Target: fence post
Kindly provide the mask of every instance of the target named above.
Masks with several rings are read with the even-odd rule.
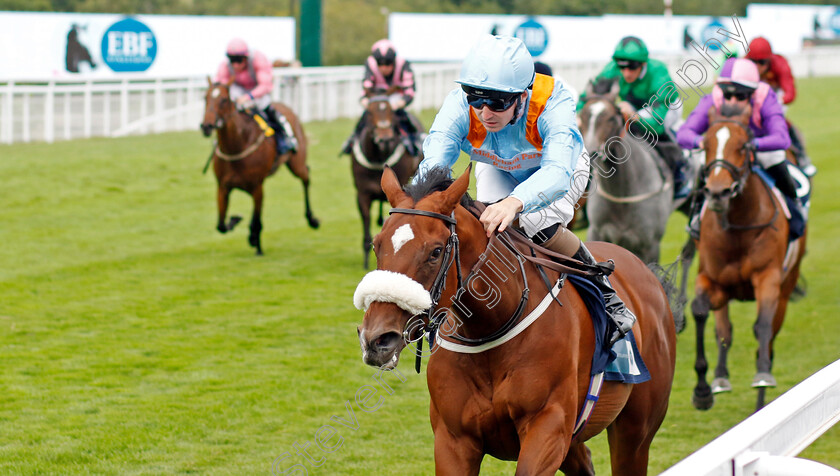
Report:
[[[44,138],[45,142],[52,143],[54,140],[54,112],[55,90],[55,81],[49,81],[46,89],[46,93],[44,105]]]
[[[9,80],[6,85],[4,96],[4,103],[2,123],[2,130],[0,130],[0,141],[7,144],[13,143],[13,134],[14,130],[13,125],[13,108],[14,104],[13,100],[14,88],[14,80]]]

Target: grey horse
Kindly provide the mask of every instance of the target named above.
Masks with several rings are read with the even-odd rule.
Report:
[[[619,90],[618,82],[611,81],[600,81],[588,84],[585,104],[579,112],[580,130],[583,136],[585,146],[592,159],[592,179],[586,205],[589,223],[587,240],[607,241],[620,245],[637,255],[644,263],[658,263],[660,255],[660,245],[670,213],[680,204],[674,202],[673,177],[668,167],[652,146],[628,133],[625,124],[625,119],[616,104]]]

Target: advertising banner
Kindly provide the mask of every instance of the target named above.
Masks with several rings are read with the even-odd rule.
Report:
[[[29,79],[66,78],[76,76],[119,77],[128,74],[156,77],[213,74],[225,57],[225,48],[230,39],[240,36],[253,49],[263,52],[270,61],[293,61],[296,55],[294,18],[151,15],[137,15],[13,12],[0,12],[0,79]]]

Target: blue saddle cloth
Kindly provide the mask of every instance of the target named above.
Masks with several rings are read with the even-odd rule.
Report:
[[[801,170],[791,162],[785,161],[792,176],[797,183],[797,194],[800,199],[800,203],[782,193],[778,194],[783,197],[790,213],[789,222],[789,241],[793,241],[799,238],[804,234],[807,217],[802,213],[809,207],[810,195],[810,182]],[[775,180],[768,174],[760,166],[754,165],[752,170],[767,183],[770,187],[775,189]]]
[[[602,293],[592,282],[585,278],[568,274],[568,281],[575,286],[588,309],[592,318],[596,339],[595,352],[592,359],[592,369],[591,374],[595,375],[604,370],[606,380],[635,384],[644,382],[650,379],[650,374],[644,363],[638,350],[632,330],[626,336],[615,343],[611,348],[607,348],[605,344],[608,339],[610,331]]]

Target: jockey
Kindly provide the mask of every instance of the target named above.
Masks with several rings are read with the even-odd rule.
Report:
[[[390,91],[389,100],[392,109],[398,119],[398,124],[404,135],[404,142],[410,155],[417,156],[420,150],[418,142],[418,132],[405,109],[414,99],[415,91],[414,76],[409,62],[402,57],[397,55],[394,45],[387,39],[382,39],[373,44],[371,52],[365,62],[365,73],[363,81],[363,90],[360,102],[364,108],[367,108],[369,97],[379,94],[384,94]],[[352,134],[345,143],[341,153],[350,154],[352,150],[353,141],[359,136],[367,118],[367,110],[365,110]]]
[[[677,133],[678,144],[685,149],[698,149],[703,147],[704,134],[709,128],[709,111],[712,107],[724,115],[738,115],[745,107],[750,106],[752,111],[749,127],[754,137],[751,142],[751,146],[755,151],[755,160],[775,181],[780,191],[798,203],[796,190],[797,186],[788,169],[785,152],[790,145],[790,138],[786,121],[780,104],[775,93],[766,83],[760,82],[758,70],[754,63],[747,59],[730,58],[724,65],[711,94],[704,96]],[[689,232],[696,240],[699,236],[700,216],[703,195],[698,195],[699,199],[694,208],[689,223]]]
[[[464,61],[457,83],[461,85],[447,95],[424,143],[424,159],[418,168],[418,178],[435,167],[452,167],[463,150],[477,163],[475,168],[477,200],[490,204],[479,217],[489,237],[495,230],[504,231],[517,217],[526,234],[544,247],[593,265],[597,263],[584,244],[565,226],[574,215],[576,202],[585,190],[590,167],[583,150],[583,140],[576,124],[573,97],[567,85],[551,77],[535,73],[533,60],[523,42],[517,38],[484,35],[472,49]],[[633,327],[636,318],[618,297],[605,275],[591,278],[604,295],[607,312],[617,328],[611,337],[611,343],[622,337]]]
[[[676,92],[676,88],[667,88],[667,84],[673,84],[669,73],[665,64],[658,60],[649,58],[648,50],[644,42],[637,37],[629,36],[620,40],[615,49],[612,59],[596,77],[594,81],[601,79],[617,79],[620,87],[618,106],[625,118],[630,118],[630,132],[635,137],[643,137],[653,144],[674,175],[674,192],[677,197],[687,196],[691,184],[686,179],[684,170],[687,163],[680,148],[675,143],[676,134],[682,115],[682,107],[672,108],[664,101]],[[580,95],[577,105],[577,110],[582,109],[586,101],[586,91]]]
[[[297,142],[290,124],[283,115],[278,113],[271,104],[271,91],[273,87],[273,75],[271,65],[263,53],[255,50],[251,52],[243,39],[235,38],[229,42],[226,52],[228,60],[220,64],[214,81],[218,83],[227,84],[232,78],[234,81],[230,88],[230,96],[236,103],[238,109],[243,110],[255,108],[263,113],[265,118],[274,130],[279,154],[296,151],[297,147]]]
[[[754,62],[758,68],[761,80],[769,84],[783,104],[783,110],[796,99],[796,89],[793,75],[787,60],[783,56],[773,53],[769,41],[762,37],[757,37],[749,43],[749,51],[746,57]],[[812,176],[816,173],[816,168],[811,162],[809,157],[805,154],[803,142],[796,128],[790,127],[791,140],[800,166],[807,175]]]

